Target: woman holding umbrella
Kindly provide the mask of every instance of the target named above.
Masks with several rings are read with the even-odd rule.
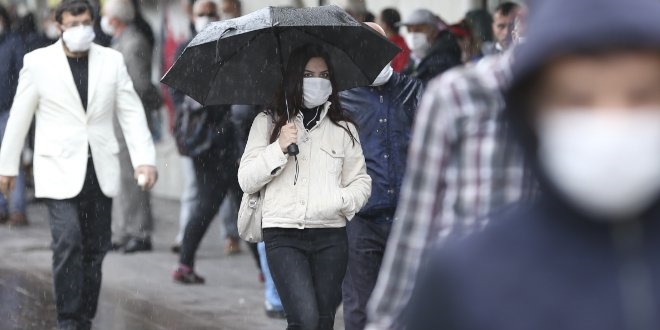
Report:
[[[270,110],[259,115],[254,121],[238,173],[240,185],[247,194],[264,191],[262,210],[263,237],[266,244],[267,256],[273,278],[285,310],[289,329],[318,330],[333,329],[335,314],[342,297],[341,286],[347,265],[347,240],[345,225],[367,201],[371,190],[371,178],[367,175],[365,162],[355,125],[342,111],[337,94],[338,90],[330,58],[322,47],[310,44],[294,50],[289,57],[280,91]],[[291,144],[299,144],[299,153],[294,155],[288,151]]]

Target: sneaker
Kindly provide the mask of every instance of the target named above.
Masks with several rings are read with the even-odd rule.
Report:
[[[12,213],[7,222],[8,225],[12,227],[25,227],[29,225],[29,223],[24,213]]]
[[[186,266],[180,265],[173,274],[173,281],[184,284],[205,284],[205,279],[194,272],[191,268]]]
[[[3,213],[0,213],[0,225],[6,224],[7,223],[9,219],[9,215],[5,212],[1,212]]]
[[[285,319],[286,317],[284,310],[280,308],[280,309],[276,308],[269,303],[265,301],[265,312],[267,316],[267,317],[277,319]]]
[[[226,242],[225,249],[225,253],[228,255],[233,255],[238,254],[241,252],[240,243],[239,239],[230,237],[229,239],[228,237]]]
[[[172,253],[177,254],[179,254],[181,250],[181,245],[177,243],[177,244],[172,245],[170,249]]]

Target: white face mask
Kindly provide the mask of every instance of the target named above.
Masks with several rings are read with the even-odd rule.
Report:
[[[372,84],[372,86],[381,86],[387,83],[390,79],[393,74],[393,69],[389,63],[382,70],[381,72],[376,78]]]
[[[420,60],[424,58],[427,52],[430,47],[426,34],[422,32],[411,32],[406,35],[406,42],[410,49],[414,57]]]
[[[103,16],[101,19],[100,25],[103,32],[108,35],[110,36],[114,36],[116,30],[115,27],[110,24],[110,20],[107,16]]]
[[[59,38],[59,32],[56,25],[53,23],[47,23],[45,27],[44,32],[45,36],[49,39],[54,40]]]
[[[195,18],[194,25],[196,32],[199,33],[207,26],[212,22],[210,18],[206,16],[199,16]]]
[[[62,39],[69,51],[74,52],[85,52],[89,50],[94,39],[95,35],[93,28],[90,26],[81,25],[76,27],[69,28],[62,33]]]
[[[233,19],[236,18],[234,14],[227,13],[223,12],[221,12],[220,15],[220,19],[224,21],[225,20]]]
[[[537,124],[539,141],[538,155],[541,166],[548,177],[563,194],[578,207],[601,220],[611,222],[622,221],[637,216],[652,204],[660,194],[660,109],[655,109],[605,113],[582,109],[561,109],[542,115]]]
[[[328,79],[312,77],[313,78],[303,78],[303,90],[304,106],[309,109],[314,108],[321,105],[326,103],[329,97],[332,93],[332,87],[331,83]]]

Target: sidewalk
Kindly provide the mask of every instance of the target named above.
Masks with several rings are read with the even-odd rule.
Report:
[[[260,330],[285,329],[286,321],[266,318],[263,306],[263,285],[258,282],[258,269],[246,246],[240,255],[228,257],[223,252],[224,239],[220,236],[219,223],[216,218],[205,238],[198,253],[196,271],[206,278],[207,284],[199,286],[185,286],[172,282],[171,274],[177,263],[177,256],[169,250],[178,229],[179,202],[170,200],[154,199],[153,206],[156,228],[154,239],[154,252],[129,255],[110,253],[105,260],[103,286],[99,308],[94,330],[145,330],[150,329],[185,330],[221,329],[226,330]],[[56,316],[52,307],[50,237],[46,216],[46,205],[37,203],[30,205],[28,213],[31,224],[28,228],[12,229],[0,225],[0,298],[2,294],[3,285],[17,291],[16,295],[31,298],[30,303],[16,308],[29,309],[51,305],[42,317],[49,318],[35,323],[52,325]],[[19,285],[10,285],[12,279],[3,270],[8,270],[23,282],[39,282],[40,292],[28,292]],[[46,327],[25,325],[15,329],[49,329]],[[344,329],[339,311],[335,329]],[[1,325],[0,329],[7,329]]]

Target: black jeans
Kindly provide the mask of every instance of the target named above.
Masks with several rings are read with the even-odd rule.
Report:
[[[46,199],[52,237],[54,290],[55,294],[59,328],[63,330],[89,330],[96,312],[102,277],[102,262],[111,245],[111,218],[112,200],[103,194],[99,186],[94,167],[90,158],[87,169],[86,178],[82,190],[77,197],[63,200]]]
[[[184,233],[179,263],[194,268],[195,256],[200,244],[212,221],[218,212],[223,200],[229,191],[235,191],[233,195],[239,204],[242,196],[237,176],[238,166],[235,157],[213,152],[208,152],[201,156],[192,158],[198,189],[198,193],[196,206],[192,213]]]
[[[267,228],[264,232],[264,240],[266,245],[267,259],[274,282],[281,299],[286,315],[288,325],[286,330],[333,330],[336,311],[341,302],[341,286],[346,270],[348,245],[345,228],[311,229],[301,230],[297,229]]]
[[[391,227],[391,223],[379,223],[356,216],[347,225],[348,242],[349,247],[347,272],[343,285],[344,316],[345,330],[362,330],[366,327],[367,318],[366,307],[375,286],[379,273]]]

